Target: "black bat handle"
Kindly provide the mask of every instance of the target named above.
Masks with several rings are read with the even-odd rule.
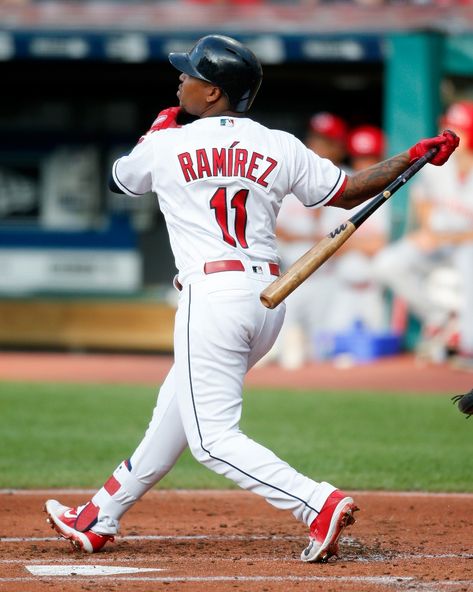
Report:
[[[416,161],[402,173],[381,192],[374,197],[358,212],[348,220],[357,228],[397,191],[401,187],[419,171],[424,166],[434,157],[438,150],[438,147],[434,147]]]

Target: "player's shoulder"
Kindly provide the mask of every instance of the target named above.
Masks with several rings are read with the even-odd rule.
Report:
[[[270,127],[260,123],[253,120],[251,120],[254,126],[264,130],[275,137],[277,137],[287,141],[292,141],[297,140],[296,136],[292,133],[288,131],[277,128]]]
[[[303,148],[304,146],[302,142],[292,133],[288,131],[277,128],[273,128],[262,124],[251,119],[255,133],[259,132],[263,135],[265,135],[274,142],[281,146],[279,147],[293,150],[296,147]]]
[[[279,129],[272,130],[280,144],[285,146],[293,150],[300,150],[307,151],[307,149],[303,142],[294,134],[288,131]]]

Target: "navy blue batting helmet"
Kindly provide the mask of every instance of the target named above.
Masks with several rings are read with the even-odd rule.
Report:
[[[209,35],[199,39],[189,53],[181,52],[174,52],[169,54],[169,60],[176,69],[190,76],[203,80],[221,88],[228,98],[232,109],[237,112],[246,112],[250,107],[260,87],[263,74],[261,64],[252,51],[239,42],[232,38],[220,35]]]

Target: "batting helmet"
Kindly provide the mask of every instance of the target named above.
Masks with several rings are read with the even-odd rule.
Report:
[[[377,127],[369,125],[363,125],[352,130],[349,134],[347,148],[351,157],[370,156],[378,158],[382,158],[384,153],[384,135],[381,129]]]
[[[347,133],[347,126],[343,119],[331,113],[323,111],[312,116],[309,123],[309,128],[311,132],[328,138],[345,142]]]
[[[441,126],[449,128],[458,129],[463,131],[468,134],[468,147],[473,150],[473,101],[465,101],[467,100],[454,103],[448,108],[444,116],[441,120]]]
[[[232,38],[220,35],[209,35],[199,39],[189,53],[180,53],[174,52],[169,54],[169,60],[176,69],[188,75],[205,81],[219,87],[228,98],[232,109],[237,112],[246,112],[250,107],[260,87],[263,74],[261,64],[254,54],[244,45]]]

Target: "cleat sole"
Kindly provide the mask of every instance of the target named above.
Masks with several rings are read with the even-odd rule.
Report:
[[[320,563],[327,563],[332,556],[337,556],[338,558],[339,548],[338,541],[344,529],[349,526],[355,523],[354,512],[359,511],[359,508],[352,502],[346,504],[340,512],[336,525],[334,525],[334,532],[328,544],[322,546],[314,556],[309,559],[311,553],[311,547],[315,541],[312,541],[306,549],[301,553],[301,560],[305,562]]]
[[[44,506],[43,510],[47,515],[46,521],[53,530],[58,534],[60,538],[67,540],[71,544],[73,551],[78,552],[86,552],[83,547],[82,543],[74,538],[72,535],[68,535],[62,532],[61,531],[58,526],[51,517],[48,512],[46,506]]]
[[[48,504],[59,504],[54,500],[49,500],[45,505],[43,509],[47,516],[46,521],[53,530],[58,534],[60,538],[67,540],[71,545],[74,552],[85,553],[94,553],[100,551],[108,541],[113,542],[115,536],[97,534],[92,531],[85,533],[76,530],[61,521],[59,517],[54,514],[54,507],[48,509]]]
[[[334,556],[338,556],[339,548],[338,541],[344,529],[349,526],[354,524],[356,520],[353,513],[360,510],[356,505],[347,509],[340,517],[338,522],[338,526],[339,532],[335,539],[332,543],[327,549],[327,554],[324,561],[326,563],[330,557]]]

